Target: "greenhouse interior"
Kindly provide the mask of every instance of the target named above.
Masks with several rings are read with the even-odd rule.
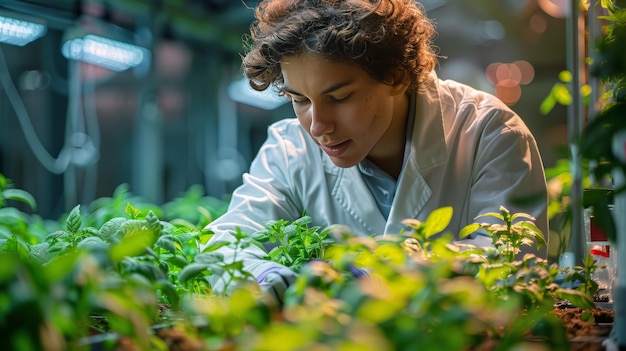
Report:
[[[0,305],[0,332],[10,350],[626,350],[626,254],[626,172],[626,0],[0,0]]]

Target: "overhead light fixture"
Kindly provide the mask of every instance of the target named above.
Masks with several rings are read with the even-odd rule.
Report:
[[[96,65],[118,72],[137,66],[149,60],[150,54],[149,50],[139,46],[116,40],[92,34],[88,34],[81,38],[74,38],[64,42],[62,48],[62,53],[65,58],[79,61]]]
[[[47,31],[47,27],[42,24],[4,16],[0,16],[0,42],[17,46],[23,46],[43,36]]]
[[[233,101],[265,110],[273,110],[288,102],[289,100],[283,96],[279,95],[275,88],[273,86],[263,91],[255,91],[249,84],[248,79],[244,78],[231,83],[228,87],[228,95]]]

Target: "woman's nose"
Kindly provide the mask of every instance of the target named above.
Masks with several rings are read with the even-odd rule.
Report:
[[[326,111],[318,106],[311,106],[311,110],[310,113],[311,117],[311,121],[310,132],[312,136],[317,137],[321,137],[322,135],[330,133],[334,131],[334,123],[330,114]]]

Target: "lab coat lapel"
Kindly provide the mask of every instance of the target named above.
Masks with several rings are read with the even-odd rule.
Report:
[[[369,189],[363,180],[359,170],[356,166],[344,169],[334,166],[328,157],[324,157],[324,161],[327,173],[336,173],[337,179],[332,189],[331,196],[342,206],[345,212],[345,218],[336,224],[343,224],[348,225],[350,229],[363,235],[382,234],[386,221],[378,208],[375,200]]]
[[[447,157],[447,148],[445,139],[441,101],[439,94],[438,79],[434,71],[417,94],[410,153],[401,173],[391,211],[385,229],[385,234],[398,234],[404,227],[402,220],[409,218],[418,218],[432,194],[432,190],[428,183],[428,175],[433,168],[444,163]]]
[[[424,206],[431,196],[432,192],[427,183],[420,173],[416,163],[409,160],[402,173],[400,178],[391,210],[385,229],[384,234],[399,234],[404,227],[402,220],[409,218],[416,218]]]

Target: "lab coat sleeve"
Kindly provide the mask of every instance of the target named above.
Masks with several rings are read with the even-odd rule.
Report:
[[[519,118],[511,118],[502,123],[490,123],[485,128],[477,149],[473,179],[471,190],[470,213],[475,216],[489,212],[497,212],[501,204],[512,213],[527,213],[534,217],[536,226],[541,230],[547,242],[548,239],[547,196],[547,188],[542,160],[535,139]],[[545,256],[547,251],[547,244],[538,252],[533,248],[523,247],[524,252],[538,253]],[[479,222],[494,222],[496,218],[486,217],[480,217]],[[493,120],[499,122],[497,118]]]
[[[282,124],[268,127],[268,136],[252,163],[249,172],[243,175],[243,183],[233,193],[227,212],[206,227],[215,233],[202,250],[204,250],[212,245],[225,242],[234,243],[235,239],[234,234],[238,228],[244,233],[251,235],[258,231],[263,230],[265,222],[279,219],[294,220],[303,215],[300,211],[301,206],[294,191],[293,182],[293,175],[289,172],[299,168],[295,163],[298,153],[306,153],[306,145],[303,136],[294,124],[288,125]],[[243,269],[257,278],[270,269],[283,267],[281,265],[265,259],[268,251],[271,247],[260,247],[253,245],[235,250],[231,244],[220,248],[218,252],[222,254],[226,263],[237,261],[243,261]],[[221,276],[207,276],[215,292],[222,293],[227,282],[231,277],[227,274]],[[285,138],[286,133],[295,132],[295,138]]]

